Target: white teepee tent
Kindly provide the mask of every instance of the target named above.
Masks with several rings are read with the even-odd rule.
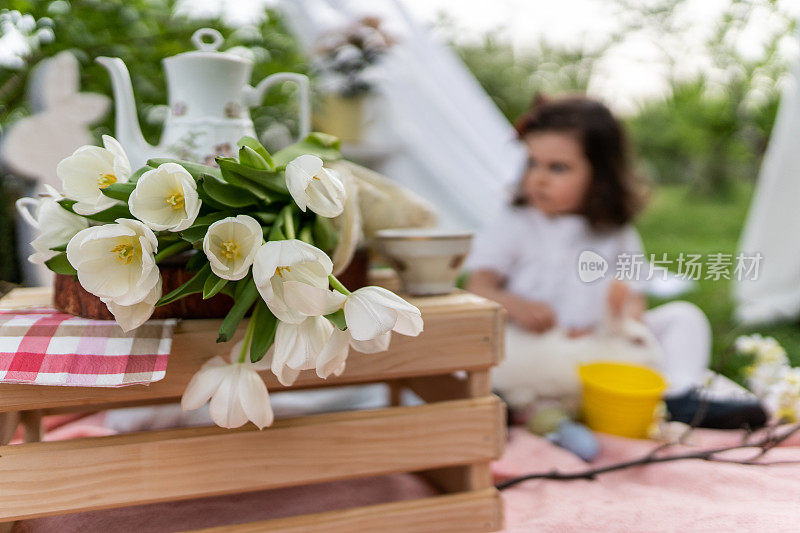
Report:
[[[370,143],[392,146],[392,154],[378,170],[425,198],[439,209],[443,226],[476,229],[502,205],[509,189],[521,170],[524,158],[523,150],[515,141],[512,127],[450,48],[438,42],[412,18],[402,4],[395,0],[286,0],[279,3],[293,31],[307,50],[313,47],[320,35],[344,26],[357,18],[367,15],[377,15],[399,41],[372,73],[381,103],[370,110],[375,113],[367,132]]]
[[[756,279],[735,280],[734,293],[737,304],[735,315],[741,322],[749,324],[763,323],[796,318],[800,313],[800,247],[794,239],[800,234],[800,218],[798,208],[800,196],[800,151],[797,146],[800,135],[800,95],[797,90],[800,77],[800,59],[797,59],[784,91],[768,148],[763,161],[755,193],[739,245],[740,253],[749,256],[759,253],[763,256]]]

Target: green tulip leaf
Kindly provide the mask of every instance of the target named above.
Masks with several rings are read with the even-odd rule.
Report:
[[[208,224],[196,224],[178,233],[182,239],[188,242],[193,243],[203,240],[205,236],[210,225]]]
[[[266,170],[271,171],[272,169],[270,164],[260,155],[254,150],[248,146],[240,146],[239,157],[239,163],[258,170]]]
[[[237,287],[235,302],[232,308],[223,320],[219,332],[217,342],[226,342],[232,339],[240,322],[259,297],[259,293],[253,280],[250,276],[245,283],[241,290]]]
[[[157,167],[162,164],[167,163],[175,163],[181,166],[191,174],[195,180],[199,179],[202,174],[207,174],[212,175],[218,178],[221,178],[220,170],[218,168],[188,161],[178,160],[167,158],[155,158],[147,161],[146,164],[151,167]]]
[[[232,285],[235,287],[235,291],[233,295],[234,299],[239,298],[248,284],[248,281],[252,280],[252,275],[250,272],[245,278],[227,286],[229,287]]]
[[[75,275],[78,273],[69,262],[65,253],[60,253],[45,262],[45,265],[52,271],[58,274],[71,275]]]
[[[118,218],[129,219],[133,219],[127,205],[118,204],[107,209],[91,215],[80,215],[73,210],[73,207],[76,201],[67,199],[63,199],[58,201],[61,206],[68,211],[88,219],[104,223],[108,223],[115,222]]]
[[[193,225],[209,225],[213,223],[228,217],[233,217],[237,216],[240,212],[231,210],[232,211],[220,211],[207,214],[208,215],[199,216],[196,218]]]
[[[190,272],[197,272],[203,268],[207,263],[208,265],[208,260],[204,252],[198,251],[191,256],[186,265],[186,270]]]
[[[270,225],[275,221],[277,217],[277,213],[258,211],[260,212],[255,212],[249,213],[253,216],[259,220],[262,224],[266,225]]]
[[[132,184],[136,184],[144,173],[151,170],[155,168],[148,165],[145,165],[132,174],[127,183]]]
[[[312,231],[316,246],[324,251],[331,251],[335,249],[339,241],[339,235],[332,223],[330,219],[321,216],[317,216],[314,222]]]
[[[130,196],[136,185],[133,183],[114,183],[100,189],[101,193],[107,197],[127,203]]]
[[[298,236],[299,240],[300,240],[315,247],[315,243],[311,226],[307,225],[300,230]]]
[[[317,132],[313,132],[304,139],[275,153],[273,157],[274,165],[276,169],[281,169],[298,156],[308,154],[315,155],[326,161],[331,161],[341,159],[340,142],[337,137],[323,133]]]
[[[210,207],[214,209],[223,211],[225,210],[229,210],[231,207],[218,200],[207,191],[205,187],[205,183],[202,178],[197,183],[197,192],[202,202],[203,206],[207,208]]]
[[[246,146],[256,152],[267,164],[270,170],[274,169],[274,164],[271,156],[264,146],[259,141],[252,137],[244,136],[236,143],[240,148]]]
[[[207,264],[202,268],[189,280],[182,285],[161,298],[156,304],[156,306],[164,305],[196,293],[202,292],[206,280],[212,273],[210,264]]]
[[[255,363],[261,360],[274,342],[278,321],[269,309],[263,299],[259,298],[256,304],[251,320],[256,322],[250,348],[250,360]]]
[[[228,282],[228,280],[221,278],[216,275],[212,273],[206,279],[203,289],[203,299],[208,299],[216,295]]]
[[[216,160],[222,170],[234,173],[239,177],[257,185],[263,186],[269,190],[283,194],[288,195],[288,191],[283,174],[279,172],[275,172],[267,170],[262,170],[251,168],[242,164],[235,159],[231,158],[218,157]]]
[[[327,319],[337,328],[343,331],[347,329],[344,312],[344,309],[340,309],[335,312],[324,316]]]
[[[254,195],[244,188],[236,186],[210,175],[202,174],[200,178],[204,192],[217,202],[231,208],[239,208],[258,204],[259,198]]]
[[[228,183],[242,188],[247,190],[252,194],[259,198],[263,202],[267,204],[272,203],[274,192],[262,185],[260,185],[228,169],[224,168],[221,171],[223,180]]]

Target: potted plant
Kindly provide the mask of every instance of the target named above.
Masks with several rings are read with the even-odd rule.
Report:
[[[316,57],[316,65],[322,81],[323,89],[319,110],[314,117],[316,129],[336,136],[346,142],[358,142],[362,140],[362,134],[365,123],[364,108],[369,95],[374,91],[374,87],[368,76],[368,70],[380,61],[394,42],[390,36],[380,28],[381,20],[374,17],[365,17],[344,28],[326,34],[321,38],[315,51]]]

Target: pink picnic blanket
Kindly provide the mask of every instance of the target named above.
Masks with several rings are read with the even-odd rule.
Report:
[[[800,531],[800,463],[768,466],[752,466],[714,463],[698,460],[683,460],[675,462],[650,465],[600,475],[593,481],[583,480],[569,481],[531,480],[504,490],[507,532],[537,531],[548,532],[585,531],[621,532],[641,531],[654,532],[700,531]],[[588,465],[572,454],[520,428],[512,428],[504,456],[492,466],[497,481],[522,474],[557,469],[564,472],[585,470]],[[599,466],[643,457],[657,445],[652,441],[631,439],[598,434],[603,451],[590,467]],[[695,430],[689,442],[692,446],[675,450],[680,453],[696,447],[708,448],[738,444],[744,435],[737,431]],[[771,450],[765,461],[800,461],[800,438],[796,435],[781,447]],[[752,449],[730,452],[724,457],[749,458],[755,453]]]
[[[606,532],[741,531],[800,531],[800,465],[749,466],[686,460],[634,468],[602,475],[593,481],[528,481],[503,491],[507,532],[547,532],[598,531]],[[115,530],[148,533],[244,522],[432,495],[435,490],[413,475],[394,475],[368,479],[347,481],[166,504],[158,504],[25,521],[17,527],[16,532],[80,531],[85,533]],[[583,470],[588,466],[574,455],[520,428],[512,428],[504,456],[492,466],[497,481],[518,475],[555,469],[566,472]],[[599,435],[603,451],[591,467],[642,457],[657,445],[651,441]],[[78,420],[51,419],[48,438],[65,438],[106,434],[101,414]],[[689,444],[706,448],[740,443],[741,432],[696,430]],[[769,461],[800,461],[800,435],[768,453]],[[750,457],[753,450],[740,450],[737,456]]]

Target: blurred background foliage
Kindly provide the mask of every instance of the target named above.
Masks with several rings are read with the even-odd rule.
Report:
[[[123,58],[130,72],[142,131],[149,142],[157,142],[166,113],[167,93],[161,59],[194,49],[190,39],[194,31],[203,27],[215,27],[226,37],[222,49],[251,58],[255,62],[253,80],[257,81],[275,72],[290,71],[308,74],[309,64],[284,26],[279,12],[268,8],[262,20],[247,26],[231,27],[219,18],[205,19],[189,18],[174,0],[4,0],[0,15],[5,24],[14,24],[25,36],[31,50],[15,64],[0,66],[0,128],[4,128],[30,113],[26,95],[27,80],[33,68],[42,60],[68,49],[80,61],[81,91],[112,95],[109,73],[93,60],[99,56],[115,56]],[[267,145],[288,139],[297,126],[294,88],[291,84],[271,88],[262,105],[250,111],[257,131]],[[0,280],[18,282],[20,278],[14,244],[13,201],[25,192],[26,184],[7,174],[0,174],[0,265]],[[99,142],[101,134],[113,134],[114,114],[112,110],[104,120],[92,129]]]
[[[692,191],[722,196],[731,194],[734,181],[754,181],[774,122],[781,92],[779,83],[787,69],[786,55],[780,53],[780,45],[792,36],[796,22],[773,0],[732,0],[719,18],[701,49],[681,49],[681,40],[688,30],[688,23],[679,13],[684,0],[613,0],[612,4],[619,10],[621,27],[599,42],[570,46],[551,43],[544,39],[523,48],[513,46],[500,29],[487,33],[478,41],[453,41],[453,46],[501,111],[512,121],[527,109],[537,93],[553,95],[590,90],[592,78],[605,59],[622,41],[641,34],[658,47],[667,66],[667,87],[662,96],[646,99],[624,114],[643,173],[655,183],[690,183]],[[769,8],[774,18],[763,43],[763,51],[754,58],[740,53],[739,38],[746,30],[754,9]],[[707,55],[710,64],[701,71],[689,74],[681,70],[681,59],[688,54]],[[460,33],[443,14],[438,25],[446,36],[456,36]]]
[[[187,17],[185,8],[176,12],[177,0],[56,0],[10,0],[7,8],[32,16],[38,25],[52,28],[53,40],[38,45],[24,61],[22,68],[0,70],[0,126],[5,126],[30,112],[25,99],[25,82],[32,69],[39,61],[65,50],[71,51],[79,60],[81,71],[81,90],[111,95],[110,79],[106,70],[93,60],[100,55],[122,57],[130,71],[143,132],[148,141],[157,142],[163,119],[167,97],[161,59],[194,49],[190,39],[194,31],[203,27],[217,28],[226,37],[222,49],[251,58],[255,63],[253,79],[257,81],[275,72],[288,71],[308,73],[309,64],[284,26],[278,11],[267,9],[262,20],[252,25],[230,27],[220,18],[203,19]],[[264,106],[254,109],[252,114],[258,132],[264,132],[273,122],[287,125],[292,129],[296,128],[291,85],[275,88],[265,97]],[[113,112],[99,125],[93,130],[97,137],[113,131]]]

